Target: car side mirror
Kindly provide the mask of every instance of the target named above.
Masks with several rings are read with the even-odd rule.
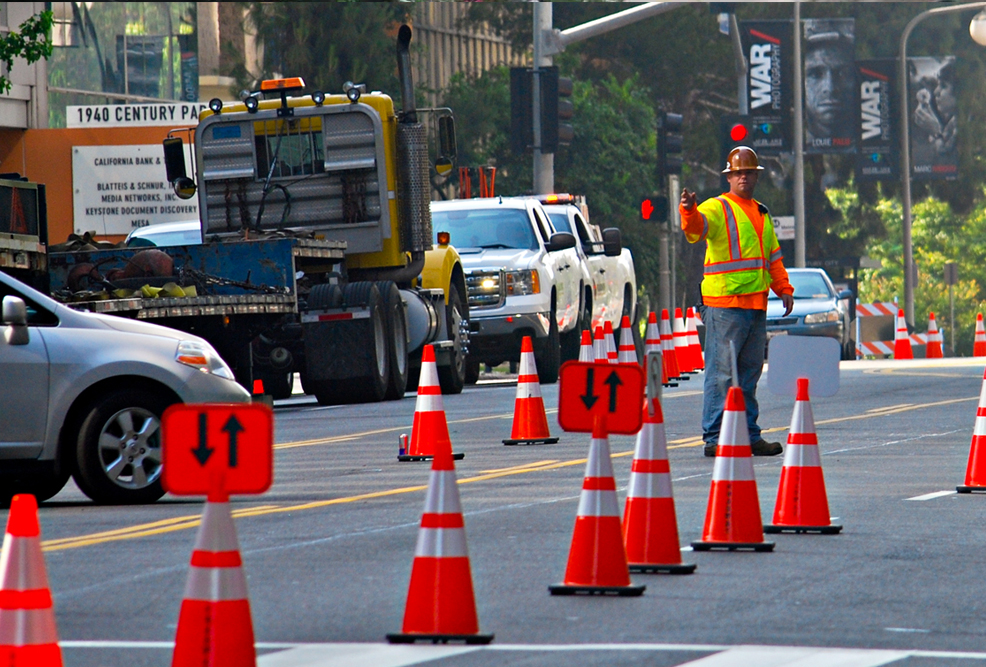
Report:
[[[2,324],[5,325],[4,334],[5,341],[10,345],[26,345],[29,341],[29,334],[27,324],[27,311],[25,303],[22,299],[14,296],[4,296],[2,303]]]
[[[606,228],[602,233],[605,257],[615,257],[620,255],[622,251],[622,237],[619,228]]]
[[[837,300],[848,299],[852,299],[853,295],[852,291],[848,289],[845,289],[840,291],[837,295]]]
[[[576,244],[576,239],[571,233],[565,232],[558,232],[553,234],[552,234],[546,246],[548,252],[554,252],[571,248],[574,248]]]

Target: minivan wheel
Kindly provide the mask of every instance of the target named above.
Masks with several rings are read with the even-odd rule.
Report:
[[[75,480],[82,491],[95,502],[109,504],[137,504],[154,502],[164,494],[161,482],[161,415],[170,402],[158,393],[144,389],[128,388],[115,390],[93,401],[83,419],[77,442]]]

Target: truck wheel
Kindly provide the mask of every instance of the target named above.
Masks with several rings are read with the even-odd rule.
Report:
[[[366,355],[364,361],[363,376],[352,378],[344,382],[335,382],[336,385],[345,385],[346,402],[357,403],[377,402],[383,400],[387,390],[389,374],[388,351],[388,332],[386,324],[386,312],[379,292],[374,283],[366,281],[347,284],[343,290],[343,301],[348,306],[364,305],[369,308],[370,316],[362,334],[366,344]]]
[[[557,382],[561,360],[560,339],[555,310],[553,306],[550,315],[549,335],[536,347],[535,358],[540,384],[553,384]]]
[[[468,322],[468,312],[456,286],[452,283],[449,287],[449,297],[448,304],[445,310],[446,316],[446,325],[453,344],[451,352],[451,364],[444,366],[438,366],[439,383],[443,394],[457,394],[461,392],[465,384],[467,351],[461,325]]]
[[[96,503],[117,504],[134,504],[154,502],[164,494],[160,479],[162,469],[161,456],[160,416],[170,402],[159,393],[139,388],[119,388],[101,397],[91,404],[82,422],[77,442],[75,480],[82,491]]]
[[[465,385],[475,385],[478,381],[480,374],[480,361],[467,357],[465,371]]]
[[[383,281],[376,284],[382,298],[383,308],[386,315],[386,327],[388,348],[389,376],[384,400],[398,400],[403,398],[406,389],[408,374],[407,325],[404,307],[397,285],[391,281]]]
[[[274,371],[257,374],[255,378],[262,381],[265,394],[269,395],[276,400],[280,400],[290,398],[293,392],[293,381],[294,377],[292,372],[284,372]]]

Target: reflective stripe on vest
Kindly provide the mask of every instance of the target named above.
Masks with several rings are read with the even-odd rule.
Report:
[[[727,273],[738,271],[767,268],[766,262],[762,259],[758,258],[748,259],[734,260],[705,265],[704,270],[704,275],[711,275]]]
[[[724,198],[718,197],[717,199],[723,207],[726,220],[726,226],[727,236],[729,240],[729,246],[730,258],[735,260],[741,258],[741,251],[739,241],[739,229],[732,207]]]

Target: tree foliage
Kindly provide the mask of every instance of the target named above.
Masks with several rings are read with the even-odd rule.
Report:
[[[0,63],[6,64],[6,71],[10,72],[15,59],[24,59],[28,64],[32,64],[43,58],[47,59],[52,53],[51,29],[53,24],[53,15],[51,10],[45,10],[29,18],[20,25],[17,31],[11,31],[0,39]],[[0,94],[8,92],[12,86],[7,76],[0,76]]]

